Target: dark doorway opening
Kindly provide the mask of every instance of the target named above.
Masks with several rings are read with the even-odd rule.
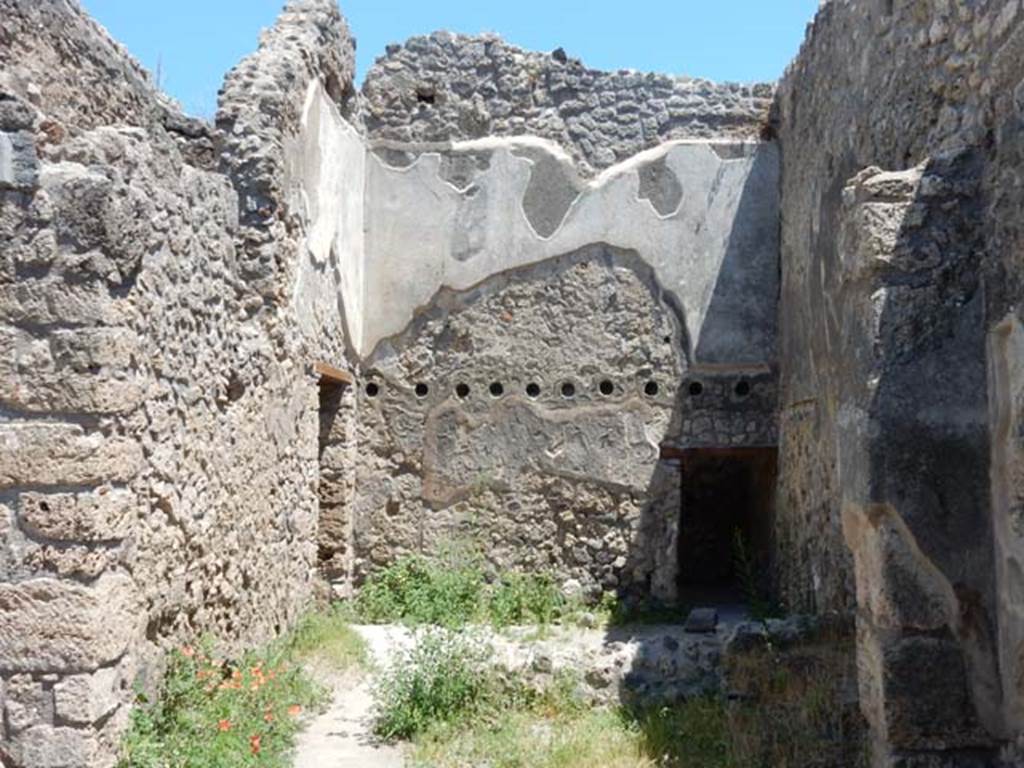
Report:
[[[691,601],[740,603],[750,599],[752,589],[766,595],[769,589],[773,502],[777,464],[777,450],[773,448],[727,448],[681,450],[681,502],[678,544],[678,588],[681,601]]]
[[[321,572],[330,584],[344,584],[348,577],[350,526],[348,502],[348,478],[346,448],[349,441],[347,411],[350,391],[349,384],[323,376],[319,383],[319,482],[318,486],[319,514],[317,537],[318,557]]]

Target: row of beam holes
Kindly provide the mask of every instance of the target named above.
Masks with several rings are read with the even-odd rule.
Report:
[[[740,397],[745,397],[750,394],[750,382],[741,379],[734,387],[735,394]],[[561,386],[561,393],[564,398],[571,399],[576,395],[575,385],[571,382],[564,382]],[[645,383],[644,394],[652,398],[659,393],[660,387],[656,381],[651,380]],[[615,387],[612,381],[605,379],[600,382],[599,391],[604,396],[613,395]],[[500,382],[492,382],[489,387],[489,392],[492,397],[499,398],[504,395],[504,385]],[[531,381],[525,388],[527,396],[534,399],[541,395],[541,386]],[[689,396],[696,397],[703,393],[703,384],[699,381],[691,381],[688,388]],[[466,399],[470,393],[470,386],[464,383],[459,383],[454,390],[459,399]],[[425,398],[429,393],[429,385],[421,382],[415,385],[414,391],[418,398]],[[380,388],[376,382],[370,382],[366,385],[365,392],[368,397],[373,398],[379,394]]]
[[[576,386],[571,382],[564,382],[559,390],[564,398],[571,399],[576,396]],[[615,390],[614,383],[608,379],[600,381],[599,390],[603,396],[611,396]],[[499,398],[504,395],[504,385],[500,382],[492,382],[487,389],[492,397]],[[526,385],[525,391],[528,397],[534,399],[540,396],[542,390],[539,384],[532,382]],[[466,399],[471,391],[469,385],[464,383],[458,383],[455,388],[455,393],[459,399]],[[380,386],[375,382],[368,382],[365,388],[366,397],[374,398],[380,394]],[[647,382],[644,387],[644,393],[651,397],[656,396],[660,390],[658,383],[652,380]],[[426,383],[420,382],[415,385],[414,390],[417,397],[421,399],[427,397],[430,391],[429,387]]]

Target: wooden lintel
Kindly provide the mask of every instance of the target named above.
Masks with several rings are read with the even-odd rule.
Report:
[[[338,384],[351,385],[354,380],[351,374],[343,370],[322,362],[314,362],[314,370],[321,378],[330,382]]]

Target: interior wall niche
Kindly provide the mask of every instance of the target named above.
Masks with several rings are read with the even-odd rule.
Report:
[[[755,581],[758,589],[766,589],[771,567],[771,540],[774,488],[777,469],[777,448],[703,448],[679,451],[681,472],[680,519],[678,542],[678,595],[683,602],[689,599],[719,602],[742,602]]]
[[[318,486],[319,520],[317,539],[319,565],[323,576],[333,585],[345,590],[351,569],[351,496],[352,482],[348,450],[351,443],[353,409],[351,388],[344,383],[324,378],[319,381],[319,482]]]

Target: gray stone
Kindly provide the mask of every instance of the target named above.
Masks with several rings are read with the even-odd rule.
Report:
[[[29,190],[36,187],[39,169],[39,164],[31,134],[26,131],[6,132],[0,130],[0,189]]]
[[[44,726],[33,727],[18,737],[8,752],[14,755],[18,765],[34,768],[91,768],[100,764],[96,761],[100,758],[97,738],[88,732],[66,727]],[[103,764],[109,764],[109,760],[104,759]]]
[[[696,633],[710,633],[716,631],[718,623],[718,614],[715,608],[702,607],[704,608],[695,608],[690,611],[685,622],[685,628],[687,632]]]
[[[54,686],[54,710],[57,716],[67,722],[79,725],[90,725],[107,716],[119,706],[124,695],[120,688],[120,671],[115,667],[110,667],[88,674],[70,676]]]
[[[4,718],[8,731],[12,736],[35,726],[53,723],[54,703],[52,691],[46,689],[42,683],[26,673],[7,678],[4,687]]]
[[[112,574],[101,577],[94,585],[88,587],[72,582],[53,579],[36,579],[13,584],[0,585],[0,672],[59,672],[91,670],[121,658],[136,634],[140,607],[134,586],[127,576]]]

